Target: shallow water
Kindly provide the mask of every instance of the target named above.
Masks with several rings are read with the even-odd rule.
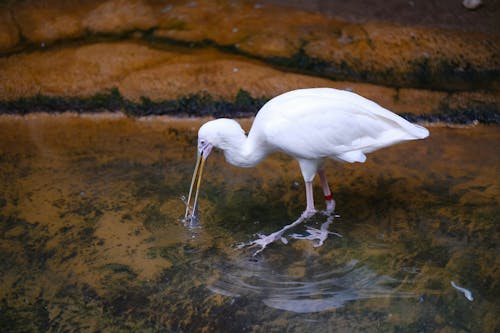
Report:
[[[274,154],[255,169],[241,169],[227,165],[219,152],[208,159],[200,196],[199,225],[185,227],[182,222],[185,207],[181,196],[186,195],[194,165],[196,132],[201,120],[157,118],[138,120],[117,116],[38,115],[25,117],[0,117],[0,326],[12,331],[198,331],[263,332],[284,331],[345,332],[440,331],[493,332],[499,328],[498,244],[499,188],[498,127],[449,128],[432,126],[428,140],[402,144],[370,154],[366,163],[351,165],[329,162],[327,168],[337,205],[336,216],[328,228],[342,236],[330,235],[319,248],[312,241],[293,239],[292,234],[306,235],[306,225],[319,229],[328,217],[319,214],[283,235],[289,244],[275,243],[253,258],[254,249],[238,247],[265,234],[269,234],[296,220],[306,202],[298,165],[284,155]],[[451,285],[451,280],[472,292],[473,302]],[[316,198],[322,193],[317,183]]]

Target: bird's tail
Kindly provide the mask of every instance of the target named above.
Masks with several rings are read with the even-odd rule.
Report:
[[[429,132],[427,128],[424,127],[419,125],[413,124],[414,127],[411,134],[415,135],[415,139],[423,139],[429,136]]]

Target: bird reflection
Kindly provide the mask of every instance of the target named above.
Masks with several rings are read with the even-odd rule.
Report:
[[[334,215],[333,212],[326,211],[322,213],[327,217],[326,221],[322,223],[320,229],[309,226],[306,227],[306,234],[302,234],[294,233],[290,235],[291,238],[301,240],[308,240],[313,242],[313,246],[316,247],[322,246],[325,240],[331,235],[342,237],[339,233],[332,232],[328,230],[329,226],[338,215]],[[241,244],[238,248],[249,247],[261,247],[251,255],[255,256],[260,253],[270,244],[277,241],[280,241],[284,244],[288,244],[288,240],[284,235],[285,232],[297,226],[306,220],[308,220],[308,216],[301,215],[298,219],[275,232],[268,235],[260,234],[258,239],[245,244]]]
[[[413,293],[397,290],[392,286],[400,282],[396,279],[378,274],[357,260],[353,259],[337,266],[322,266],[314,264],[304,268],[311,272],[317,271],[317,274],[306,274],[307,278],[298,278],[285,273],[289,267],[276,265],[277,261],[273,261],[273,265],[265,260],[254,261],[242,260],[229,267],[222,267],[223,273],[209,285],[209,289],[213,292],[230,297],[243,297],[260,299],[266,305],[273,308],[300,313],[308,313],[336,309],[344,306],[347,302],[364,299],[395,297],[399,298],[416,297]]]

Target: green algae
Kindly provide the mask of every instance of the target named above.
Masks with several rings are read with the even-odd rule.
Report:
[[[122,111],[131,116],[171,115],[194,116],[210,116],[221,117],[225,116],[240,117],[248,117],[254,115],[268,99],[252,97],[249,93],[240,89],[233,101],[218,100],[206,93],[202,93],[186,96],[175,100],[155,101],[143,96],[140,102],[133,102],[123,97],[116,87],[105,93],[99,93],[89,97],[70,97],[39,95],[24,97],[10,101],[0,101],[0,113],[21,115],[40,112],[57,113],[71,111],[82,113],[87,112],[96,113],[114,111]]]
[[[115,263],[109,263],[105,265],[104,264],[103,268],[111,271],[114,273],[123,273],[130,276],[131,280],[137,277],[137,274],[128,266],[123,264]]]
[[[403,86],[411,81],[411,86],[418,88],[434,89],[446,91],[469,90],[489,90],[495,83],[500,74],[500,70],[496,68],[477,70],[470,64],[461,65],[455,61],[447,59],[438,59],[435,64],[431,64],[429,58],[414,59],[409,63],[411,70],[406,73],[398,73],[397,76],[392,77],[388,74],[388,78],[394,82],[399,82]],[[405,81],[400,81],[402,76]]]
[[[217,99],[206,93],[195,94],[174,100],[160,101],[153,101],[146,97],[142,97],[140,102],[133,102],[123,97],[117,88],[113,88],[106,93],[101,93],[88,97],[65,97],[38,95],[31,97],[25,97],[11,101],[0,101],[0,113],[24,115],[32,113],[44,112],[49,113],[58,113],[71,111],[81,113],[100,113],[112,111],[121,111],[132,117],[159,115],[198,117],[228,117],[237,118],[254,116],[258,111],[270,98],[251,96],[246,90],[239,90],[233,101],[229,101]],[[462,107],[454,108],[443,103],[438,110],[431,114],[418,114],[402,113],[401,116],[412,122],[442,122],[452,124],[472,124],[476,122],[487,124],[500,124],[500,111],[495,103],[476,102],[467,108]]]
[[[436,122],[462,124],[472,124],[476,122],[487,124],[500,124],[500,110],[497,105],[488,103],[480,103],[472,103],[468,108],[461,107],[453,108],[447,105],[441,105],[440,111],[432,114],[420,115],[406,113],[401,115],[406,119],[413,122],[421,121],[428,122]]]
[[[8,114],[25,114],[35,112],[64,112],[70,110],[82,112],[93,110],[93,112],[115,111],[123,109],[130,105],[123,97],[118,90],[115,88],[106,93],[99,93],[89,97],[65,97],[57,96],[37,95],[29,97],[24,97],[11,101],[4,101],[0,102],[0,112]]]

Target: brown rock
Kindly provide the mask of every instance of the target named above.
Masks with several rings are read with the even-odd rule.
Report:
[[[0,100],[9,100],[40,94],[66,97],[71,96],[89,96],[101,92],[118,85],[121,80],[134,70],[149,66],[171,57],[170,53],[158,51],[136,43],[98,43],[78,47],[55,49],[45,52],[39,51],[28,54],[13,55],[6,58],[0,59],[0,80],[2,89],[0,89]]]
[[[65,97],[87,97],[116,87],[125,98],[139,103],[144,96],[154,101],[172,100],[199,93],[207,93],[216,99],[233,100],[241,88],[255,97],[272,97],[289,90],[308,87],[328,87],[350,90],[375,101],[396,113],[431,114],[440,110],[443,106],[458,109],[480,104],[500,105],[500,97],[493,92],[477,92],[449,93],[415,89],[397,89],[369,84],[330,80],[307,75],[285,72],[246,57],[228,54],[210,48],[185,52],[184,48],[155,49],[135,42],[116,42],[112,43],[98,43],[68,48],[57,48],[25,54],[16,54],[0,59],[0,100],[13,100],[38,94]]]
[[[187,42],[211,41],[220,46],[229,46],[246,54],[272,60],[277,57],[291,59],[298,54],[307,58],[284,61],[291,67],[315,72],[320,75],[335,78],[352,78],[396,86],[431,87],[444,90],[469,89],[471,85],[471,77],[488,82],[494,81],[494,72],[500,65],[498,57],[500,41],[498,35],[490,33],[448,31],[431,27],[405,26],[379,22],[351,23],[330,18],[319,13],[303,11],[296,9],[268,5],[257,7],[247,3],[224,3],[208,1],[192,3],[180,3],[168,6],[167,10],[163,10],[156,36]],[[315,67],[309,67],[312,62],[320,65]]]
[[[354,24],[345,24],[341,29],[339,35],[324,36],[312,41],[305,46],[305,51],[311,58],[318,59],[338,65],[344,65],[357,75],[364,74],[369,77],[375,75],[377,81],[386,81],[392,86],[432,85],[447,89],[463,88],[459,83],[464,81],[466,85],[471,83],[461,77],[467,70],[478,73],[496,70],[500,65],[500,61],[496,55],[500,50],[498,46],[500,41],[497,36],[474,33],[463,33],[459,34],[430,28],[407,27],[395,26],[387,24],[369,22],[362,25]]]
[[[11,3],[12,12],[24,36],[31,42],[44,44],[58,40],[79,38],[88,33],[121,36],[124,32],[152,30],[154,36],[189,43],[209,42],[230,51],[265,60],[292,69],[338,80],[353,80],[383,84],[395,87],[419,87],[447,90],[498,89],[499,85],[496,74],[500,65],[499,55],[500,35],[490,32],[449,31],[432,27],[405,26],[384,22],[367,21],[362,23],[343,21],[326,15],[319,11],[307,11],[295,8],[266,4],[258,6],[249,2],[209,1],[177,1],[167,4],[150,0],[110,0],[106,1],[88,0],[77,3],[59,0],[29,1]],[[15,33],[5,27],[0,34],[6,36],[3,49],[14,47],[16,42]],[[144,38],[137,34],[133,38]]]
[[[89,8],[88,1],[83,3],[76,7],[73,2],[69,2],[54,0],[46,1],[29,1],[21,2],[13,6],[13,13],[23,36],[33,43],[48,43],[63,39],[74,38],[82,36],[85,32],[81,22],[81,15]]]
[[[229,3],[210,1],[198,2],[194,5],[190,2],[171,5],[162,13],[157,35],[183,41],[194,41],[209,40],[224,46],[232,46],[246,53],[263,57],[291,57],[299,50],[302,44],[324,28],[328,20],[323,15],[292,9],[267,5],[263,8],[247,2]]]
[[[11,13],[7,8],[0,7],[0,51],[4,51],[13,48],[19,41],[19,32]]]
[[[138,29],[145,30],[152,28],[157,24],[157,19],[152,7],[146,1],[136,0],[112,0],[101,3],[95,8],[89,12],[87,16],[83,20],[82,25],[89,30],[94,33],[118,34],[124,32]]]
[[[276,95],[292,89],[307,86],[327,86],[333,83],[327,80],[304,75],[285,73],[257,63],[248,62],[244,58],[225,54],[212,50],[207,50],[188,55],[176,54],[169,61],[132,73],[125,78],[118,86],[123,95],[135,101],[139,100],[141,96],[146,96],[155,101],[173,99],[200,92],[205,92],[216,98],[232,100],[240,89],[248,91],[251,95],[256,97]]]
[[[12,9],[23,35],[30,41],[36,43],[48,43],[59,40],[81,37],[88,31],[95,33],[116,34],[138,29],[143,30],[149,29],[157,24],[157,19],[152,7],[146,1],[136,0],[114,0],[106,1],[88,0],[75,3],[70,1],[49,0],[45,1],[26,1],[14,4]]]

